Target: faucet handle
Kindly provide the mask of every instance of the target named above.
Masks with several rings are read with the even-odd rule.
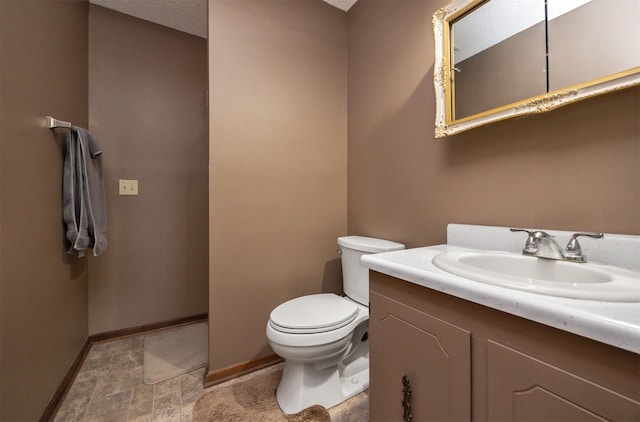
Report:
[[[555,237],[546,232],[539,230],[535,230],[534,232],[533,230],[532,236],[537,239],[547,238],[551,238]]]
[[[543,231],[539,230],[532,230],[520,228],[510,228],[511,233],[512,232],[524,232],[528,233],[529,236],[535,238],[552,238],[553,236]]]
[[[510,228],[510,231],[513,232],[525,232],[529,234],[530,235],[532,235],[533,231],[531,230],[520,228]]]
[[[596,238],[603,238],[605,234],[601,233],[576,233],[571,236],[569,241],[565,250],[565,258],[570,261],[579,262],[583,263],[586,262],[586,258],[582,252],[581,246],[578,241],[578,237],[582,236]]]
[[[537,248],[536,239],[538,231],[536,231],[520,228],[510,228],[510,232],[527,232],[528,236],[523,252],[524,255],[530,255],[536,252]]]

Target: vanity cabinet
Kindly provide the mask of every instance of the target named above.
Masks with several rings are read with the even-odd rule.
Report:
[[[375,420],[385,421],[402,420],[402,416],[412,414],[416,421],[432,419],[441,421],[470,420],[471,388],[470,368],[471,348],[469,331],[402,304],[392,298],[370,292],[370,302],[375,304],[374,311],[370,311],[370,338],[376,338],[370,345],[370,357],[380,364],[371,366],[371,372],[375,372],[375,382],[370,383],[370,394],[377,399],[370,401],[370,413],[375,416]],[[371,323],[375,317],[375,325]]]
[[[591,420],[640,421],[640,355],[483,306],[405,281],[370,271],[370,421],[402,421],[408,407],[413,422],[428,421],[587,421]],[[410,394],[406,394],[405,375],[410,385]]]

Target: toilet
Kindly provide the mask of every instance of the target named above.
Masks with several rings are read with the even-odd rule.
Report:
[[[342,264],[344,297],[332,293],[308,295],[292,299],[276,307],[271,313],[266,329],[267,338],[273,351],[284,359],[283,375],[276,393],[278,403],[283,412],[293,414],[315,404],[321,405],[328,409],[369,388],[369,347],[368,343],[369,299],[369,278],[368,269],[360,266],[361,255],[404,249],[404,245],[392,241],[360,236],[338,237]]]

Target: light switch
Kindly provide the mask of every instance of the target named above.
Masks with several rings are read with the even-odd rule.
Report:
[[[128,180],[120,179],[119,182],[119,194],[122,195],[138,195],[138,180]]]

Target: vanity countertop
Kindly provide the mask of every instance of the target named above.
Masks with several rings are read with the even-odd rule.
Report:
[[[432,260],[437,254],[448,251],[469,249],[451,245],[439,245],[362,256],[361,262],[364,267],[393,277],[495,309],[630,351],[640,354],[640,303],[611,302],[571,299],[544,295],[477,282],[448,273],[433,265]]]

